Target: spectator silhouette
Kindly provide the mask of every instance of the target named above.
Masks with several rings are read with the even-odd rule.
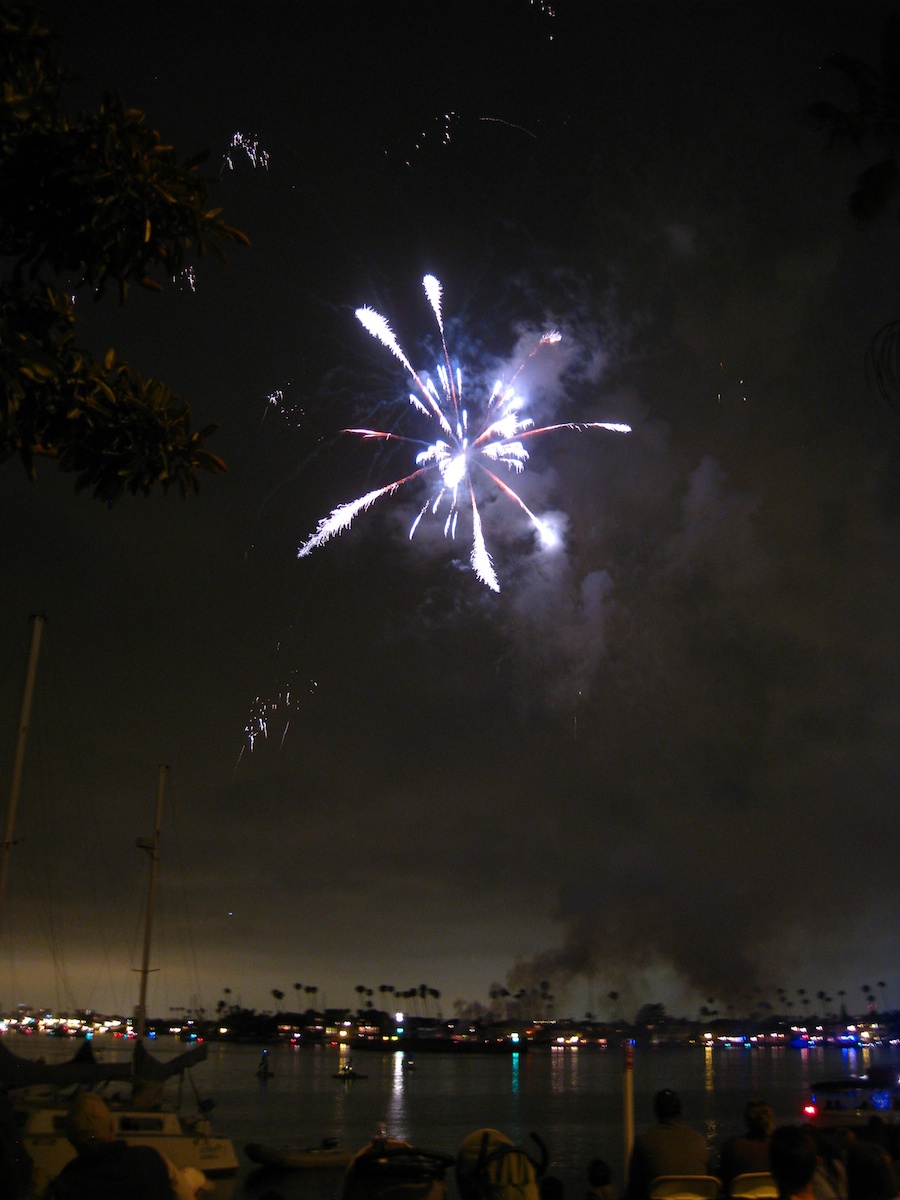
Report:
[[[782,1126],[774,1131],[770,1140],[769,1149],[770,1170],[778,1188],[780,1200],[814,1200],[812,1181],[818,1162],[818,1146],[815,1138],[809,1130],[799,1126]]]
[[[898,1180],[888,1152],[877,1141],[859,1140],[849,1147],[846,1164],[848,1200],[894,1200],[898,1193]]]
[[[596,1158],[589,1163],[588,1172],[588,1191],[585,1200],[618,1200],[618,1188],[613,1180],[610,1166],[604,1159]]]
[[[115,1138],[114,1122],[110,1110],[101,1097],[90,1091],[76,1097],[66,1118],[66,1134],[77,1154],[50,1183],[44,1194],[46,1200],[136,1200],[196,1200],[196,1190],[181,1172],[152,1146],[132,1145]]]
[[[540,1200],[565,1200],[565,1189],[562,1179],[557,1176],[551,1175],[544,1175],[539,1180],[538,1185]]]
[[[705,1175],[709,1173],[709,1152],[705,1139],[696,1131],[682,1121],[682,1106],[679,1096],[669,1088],[655,1094],[653,1106],[656,1124],[636,1137],[630,1159],[626,1192],[627,1200],[649,1200],[649,1188],[653,1179],[661,1175]]]
[[[744,1117],[745,1121],[745,1132],[728,1138],[721,1148],[718,1173],[727,1194],[732,1180],[739,1174],[769,1172],[769,1140],[775,1128],[774,1114],[770,1106],[763,1101],[753,1100],[746,1105]]]
[[[27,1194],[32,1181],[32,1161],[18,1134],[13,1105],[7,1092],[0,1090],[0,1200],[17,1200]]]
[[[852,1136],[848,1129],[812,1129],[818,1148],[818,1164],[812,1181],[815,1200],[848,1200],[848,1192],[846,1166],[847,1147]]]

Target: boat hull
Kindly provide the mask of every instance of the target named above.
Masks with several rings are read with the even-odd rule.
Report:
[[[809,1102],[804,1109],[804,1118],[813,1125],[824,1128],[866,1126],[874,1117],[886,1124],[900,1123],[900,1064],[881,1064],[870,1069],[867,1075],[818,1082],[813,1085]]]
[[[260,1165],[290,1170],[343,1169],[349,1164],[352,1156],[350,1152],[339,1148],[275,1146],[270,1146],[251,1142],[244,1149],[249,1160]]]
[[[232,1143],[228,1138],[216,1136],[207,1131],[207,1123],[201,1119],[193,1127],[173,1111],[112,1108],[116,1137],[130,1144],[152,1146],[180,1168],[192,1167],[201,1170],[208,1178],[221,1178],[236,1175],[239,1165]],[[21,1139],[38,1169],[48,1178],[54,1178],[76,1154],[65,1133],[67,1109],[64,1105],[53,1106],[30,1105],[26,1103],[17,1109]]]

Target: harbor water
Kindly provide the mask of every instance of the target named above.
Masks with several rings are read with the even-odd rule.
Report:
[[[462,1140],[474,1130],[491,1126],[534,1151],[528,1135],[538,1133],[549,1151],[548,1172],[562,1179],[568,1200],[584,1200],[588,1162],[596,1156],[607,1160],[620,1184],[624,1175],[623,1102],[623,1052],[593,1048],[531,1049],[527,1054],[422,1054],[407,1068],[402,1054],[356,1053],[352,1066],[365,1078],[343,1081],[333,1076],[348,1059],[335,1048],[274,1046],[267,1049],[271,1078],[259,1080],[260,1046],[211,1043],[207,1061],[193,1072],[193,1084],[185,1083],[181,1106],[188,1112],[195,1106],[193,1093],[216,1100],[211,1116],[216,1133],[232,1138],[242,1166],[236,1179],[216,1182],[215,1200],[241,1200],[273,1191],[288,1200],[331,1200],[341,1192],[341,1171],[278,1172],[253,1166],[243,1151],[247,1143],[314,1145],[331,1136],[350,1151],[358,1150],[380,1131],[422,1149],[454,1154]],[[764,1099],[773,1106],[778,1123],[798,1123],[812,1082],[866,1071],[869,1065],[894,1059],[891,1049],[697,1047],[636,1048],[632,1080],[636,1132],[652,1122],[652,1096],[659,1088],[672,1087],[682,1096],[685,1120],[703,1133],[714,1153],[724,1138],[742,1129],[744,1108],[748,1099]],[[72,1043],[21,1047],[17,1038],[10,1047],[18,1053],[51,1058],[72,1056]],[[159,1039],[152,1052],[163,1059],[183,1048]],[[100,1058],[119,1057],[118,1051],[106,1052],[99,1038],[96,1047]],[[447,1197],[457,1197],[451,1174],[447,1177]]]

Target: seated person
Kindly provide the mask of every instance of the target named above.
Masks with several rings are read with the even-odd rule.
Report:
[[[773,1132],[769,1146],[770,1171],[778,1188],[779,1200],[815,1200],[812,1182],[818,1164],[818,1146],[815,1138],[809,1130],[799,1126],[782,1126]]]
[[[630,1159],[626,1192],[627,1200],[648,1200],[651,1181],[661,1175],[709,1175],[709,1150],[703,1136],[681,1120],[682,1108],[679,1096],[670,1089],[664,1089],[654,1096],[654,1113],[657,1124],[636,1137]]]
[[[613,1180],[611,1168],[605,1160],[597,1158],[589,1162],[588,1173],[588,1180],[589,1188],[587,1193],[586,1200],[618,1200],[618,1188]]]
[[[99,1095],[86,1091],[75,1098],[66,1119],[66,1134],[77,1154],[49,1184],[44,1194],[45,1200],[119,1200],[127,1196],[129,1200],[196,1200],[196,1180],[188,1180],[182,1172],[152,1146],[128,1143],[115,1137],[114,1121],[109,1108]],[[202,1173],[198,1172],[201,1187],[204,1181]]]
[[[769,1140],[775,1128],[774,1114],[770,1106],[763,1101],[754,1100],[747,1103],[745,1111],[745,1132],[727,1139],[721,1149],[718,1173],[727,1194],[732,1180],[742,1173],[769,1173]]]

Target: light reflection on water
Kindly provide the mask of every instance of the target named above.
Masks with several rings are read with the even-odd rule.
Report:
[[[567,1086],[566,1072],[567,1062],[572,1056],[554,1047],[550,1052],[551,1071],[550,1076],[550,1088],[555,1093],[561,1093]]]
[[[402,1052],[395,1052],[389,1059],[391,1067],[391,1086],[389,1094],[389,1104],[387,1118],[383,1124],[384,1133],[400,1140],[408,1140],[409,1132],[406,1112],[407,1082],[411,1073],[416,1068],[408,1065],[410,1061]]]
[[[248,1142],[312,1145],[330,1135],[355,1152],[380,1129],[419,1148],[454,1153],[465,1136],[482,1127],[498,1128],[534,1152],[528,1133],[535,1130],[548,1146],[551,1172],[563,1179],[569,1200],[583,1200],[590,1158],[605,1157],[620,1182],[624,1171],[622,1136],[622,1059],[619,1051],[542,1049],[518,1056],[417,1054],[414,1069],[404,1068],[402,1053],[357,1053],[353,1066],[368,1078],[347,1082],[332,1078],[342,1061],[337,1050],[275,1046],[268,1051],[273,1077],[263,1084],[255,1077],[260,1047],[212,1044],[207,1061],[193,1073],[198,1094],[216,1099],[212,1119],[216,1132],[231,1137],[243,1165],[237,1180],[217,1183],[214,1200],[250,1200],[270,1189],[288,1200],[335,1200],[340,1191],[340,1173],[324,1172],[265,1173],[253,1168],[242,1152]],[[681,1094],[686,1120],[705,1134],[714,1151],[724,1137],[742,1128],[744,1106],[750,1098],[771,1102],[778,1122],[798,1121],[812,1081],[861,1071],[893,1057],[889,1050],[791,1049],[710,1049],[699,1047],[635,1049],[634,1080],[635,1128],[639,1131],[652,1121],[652,1095],[661,1087],[672,1087]],[[76,1046],[48,1039],[22,1048],[14,1038],[9,1047],[32,1057],[71,1057]],[[166,1059],[182,1047],[159,1040],[153,1051]],[[448,1200],[457,1200],[451,1175],[447,1180]],[[98,1041],[100,1059],[116,1058]]]
[[[714,1048],[710,1043],[706,1043],[703,1048],[704,1056],[704,1087],[709,1108],[707,1112],[705,1129],[703,1131],[709,1145],[715,1145],[718,1140],[718,1128],[716,1120],[712,1113],[714,1109],[713,1103],[714,1083],[714,1056],[716,1052]]]

